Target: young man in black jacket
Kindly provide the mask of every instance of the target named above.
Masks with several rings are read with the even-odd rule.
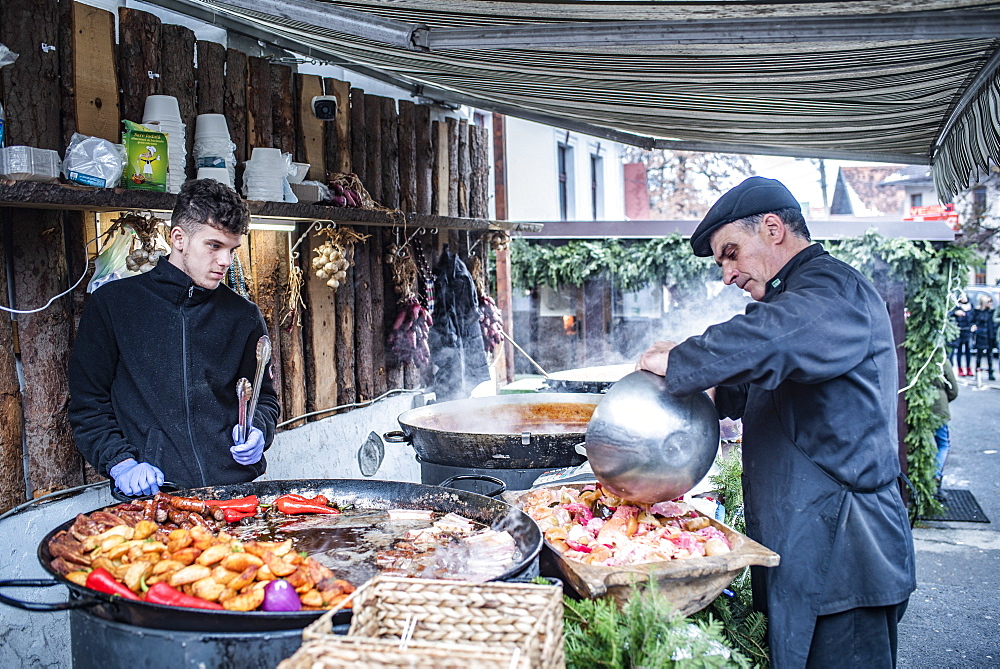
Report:
[[[233,190],[211,179],[185,183],[178,196],[169,237],[172,252],[147,273],[105,284],[91,295],[83,313],[70,361],[69,382],[71,396],[69,415],[78,449],[99,472],[114,479],[117,488],[128,495],[154,494],[165,479],[185,488],[251,481],[264,473],[267,464],[262,454],[272,441],[279,407],[270,372],[264,374],[257,408],[245,441],[237,442],[238,405],[235,388],[240,377],[254,379],[257,342],[267,331],[260,309],[221,283],[249,225],[249,210]]]

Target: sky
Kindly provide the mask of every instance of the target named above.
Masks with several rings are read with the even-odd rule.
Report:
[[[798,200],[803,203],[808,202],[810,208],[820,208],[823,202],[819,170],[812,160],[773,156],[752,156],[751,161],[758,175],[779,180],[784,183]],[[873,165],[876,163],[827,159],[825,162],[828,200],[832,198],[839,167],[848,166]]]

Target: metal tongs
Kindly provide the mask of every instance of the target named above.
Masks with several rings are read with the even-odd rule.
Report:
[[[259,340],[256,347],[256,370],[253,385],[245,377],[238,379],[236,390],[239,405],[239,418],[238,443],[245,443],[252,423],[259,397],[264,372],[267,364],[270,360],[272,349],[270,339],[267,335],[262,335]]]

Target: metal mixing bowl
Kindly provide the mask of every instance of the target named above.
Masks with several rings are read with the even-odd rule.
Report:
[[[610,388],[595,410],[586,432],[586,453],[596,478],[606,489],[629,501],[652,503],[675,498],[689,491],[706,475],[717,454],[720,436],[719,421],[714,404],[704,392],[685,396],[675,396],[666,391],[665,378],[646,371],[636,371],[624,377]]]

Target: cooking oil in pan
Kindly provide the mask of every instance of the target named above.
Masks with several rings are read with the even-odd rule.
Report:
[[[408,531],[426,529],[445,514],[436,513],[428,520],[393,520],[385,511],[367,510],[349,510],[340,515],[303,516],[294,518],[268,516],[232,531],[243,541],[283,541],[292,538],[294,550],[305,553],[333,571],[338,577],[360,584],[382,571],[379,564],[393,566],[388,570],[401,575],[483,581],[499,576],[520,559],[520,552],[498,554],[494,545],[463,541],[446,533],[440,534],[440,540],[434,547],[412,551],[404,541]],[[473,523],[477,532],[490,529],[481,523]]]

